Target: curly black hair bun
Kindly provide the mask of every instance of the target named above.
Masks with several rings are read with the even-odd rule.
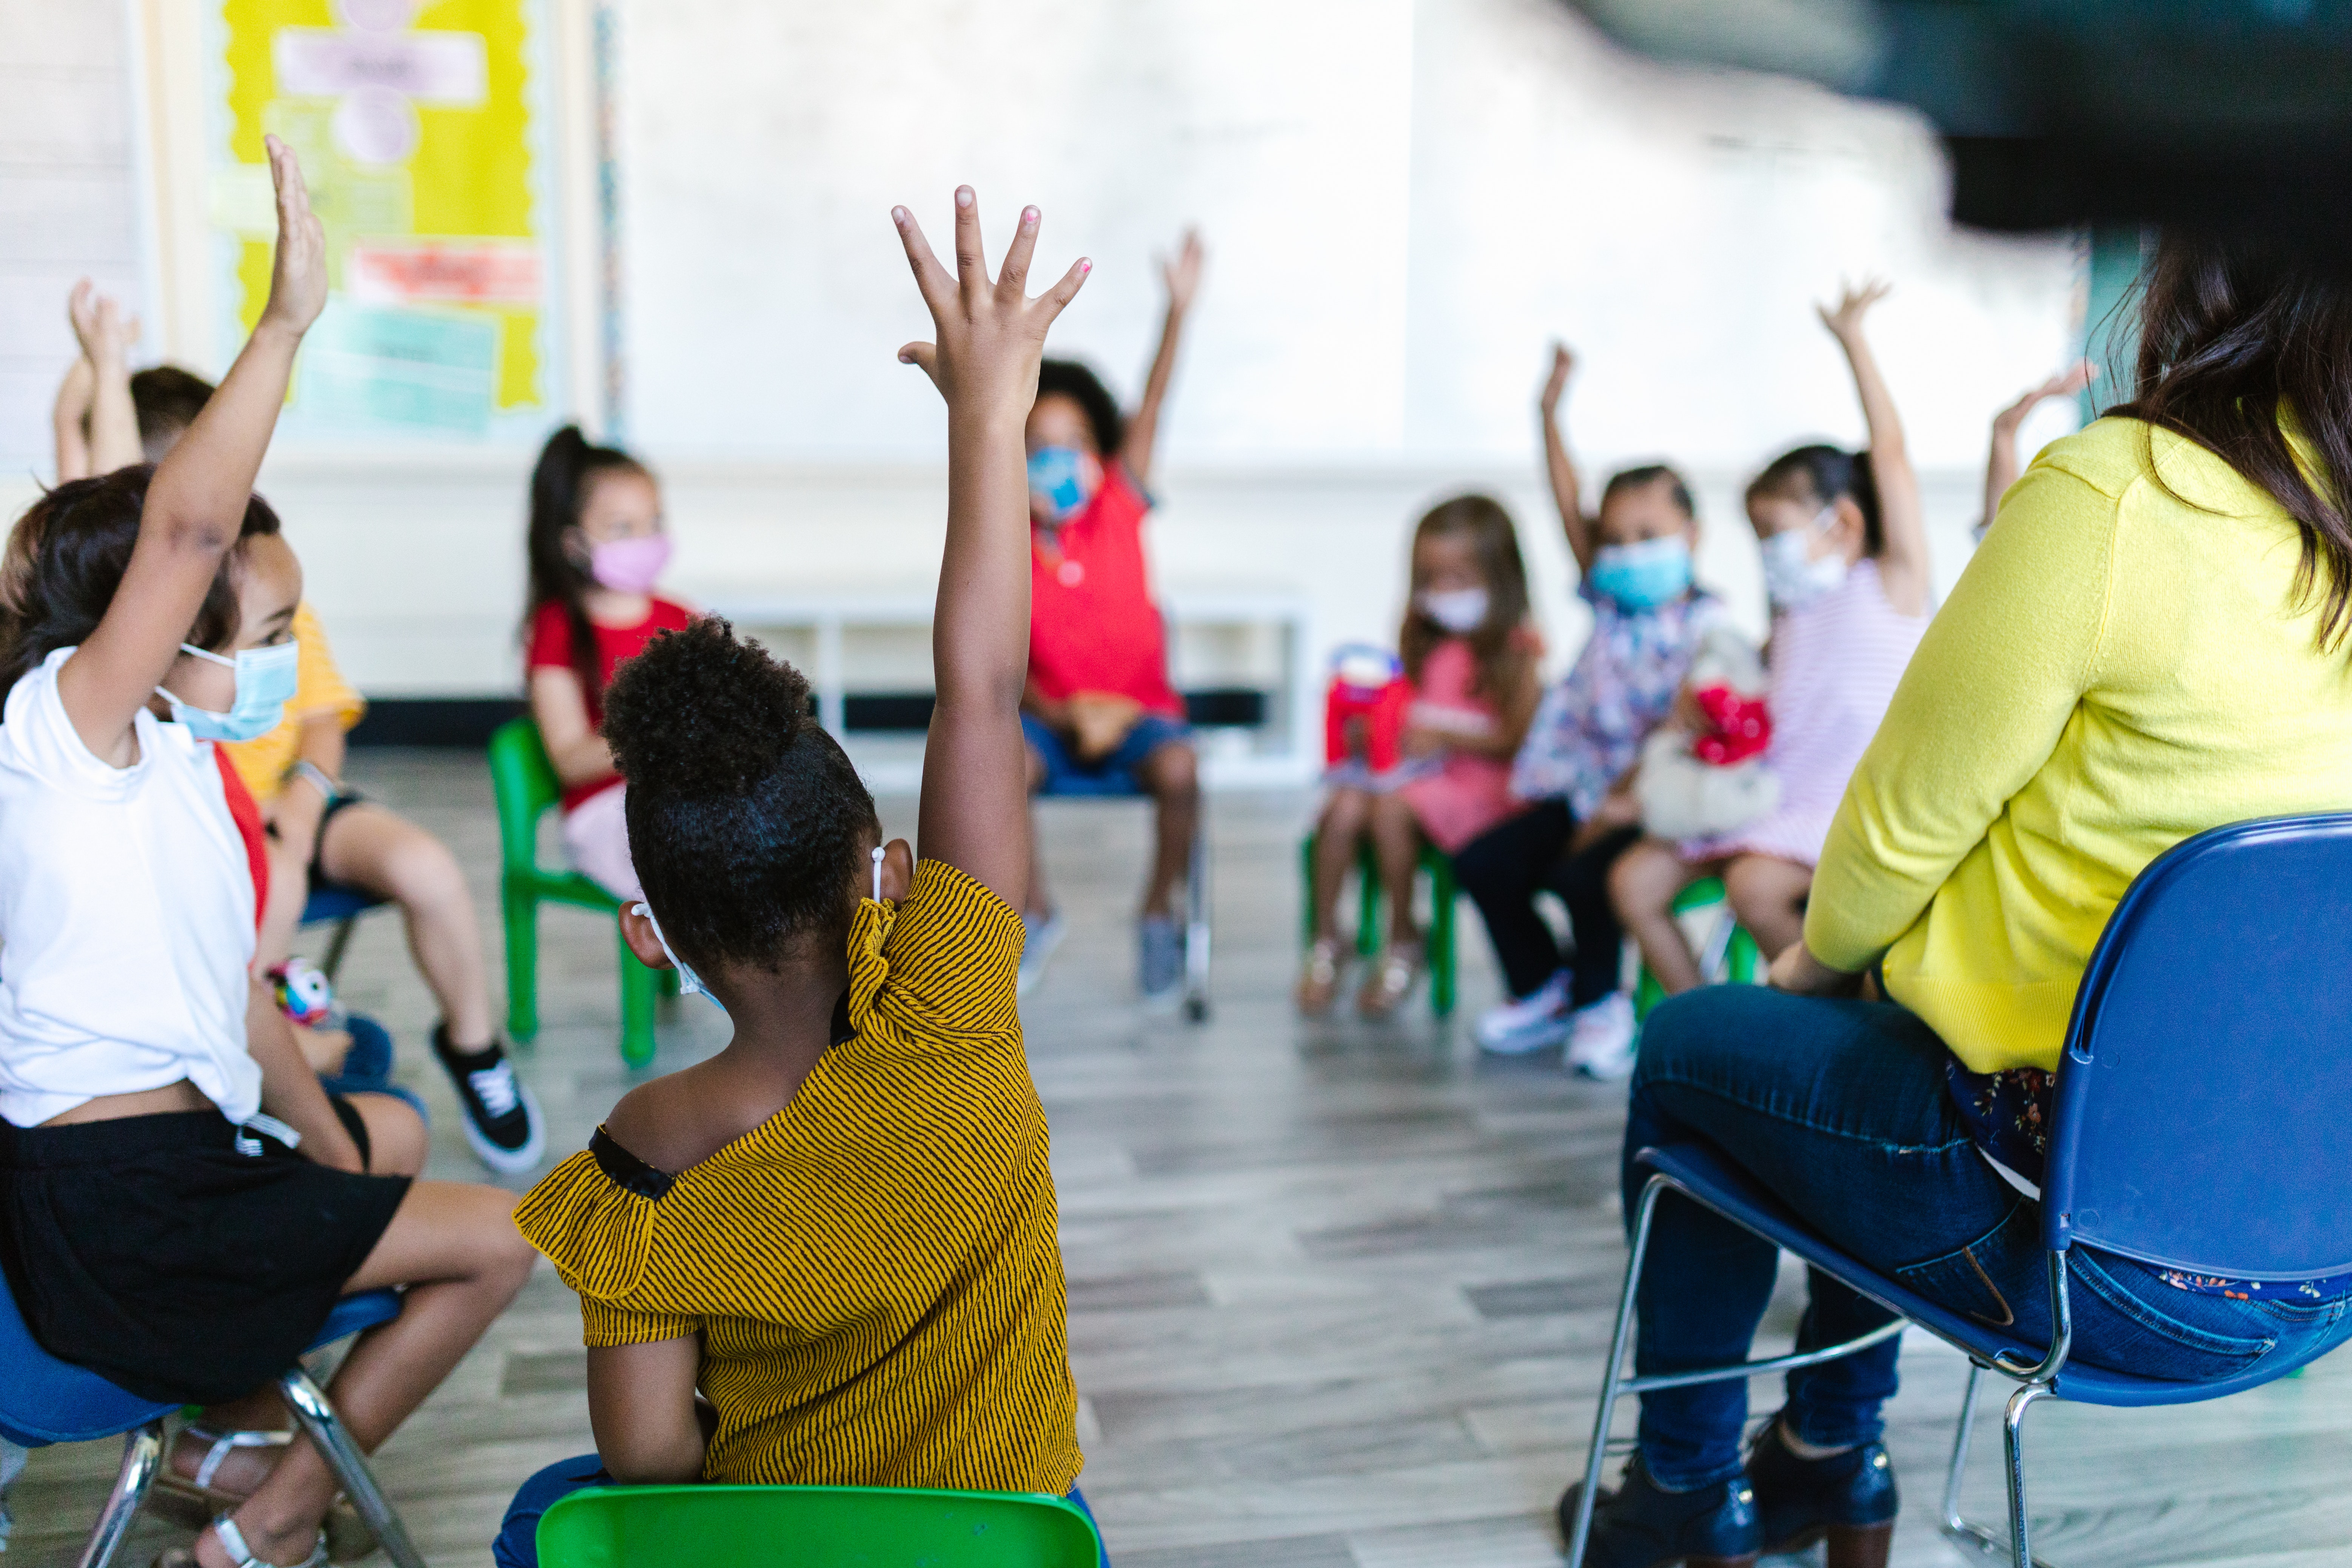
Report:
[[[807,679],[717,617],[659,636],[619,667],[606,695],[603,731],[628,788],[625,811],[635,870],[673,949],[698,970],[732,963],[776,969],[805,941],[841,943],[857,900],[862,856],[880,832],[872,799],[840,745],[813,719]]]

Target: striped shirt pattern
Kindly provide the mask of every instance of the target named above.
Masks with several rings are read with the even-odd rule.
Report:
[[[1841,584],[1806,605],[1774,616],[1767,652],[1773,731],[1763,759],[1782,784],[1776,810],[1728,834],[1684,842],[1678,847],[1685,859],[1700,860],[1741,854],[1770,856],[1810,867],[1816,865],[1849,780],[1879,726],[1931,617],[1900,613],[1888,600],[1874,559],[1856,561]]]
[[[701,1335],[700,1388],[719,1414],[702,1476],[711,1482],[878,1485],[1067,1493],[1081,1467],[1066,1349],[1066,1306],[1045,1120],[1027,1068],[1013,994],[1024,928],[1006,904],[950,865],[924,860],[902,903],[862,902],[849,940],[848,1038],[826,1051],[790,1103],[767,1121],[670,1180],[617,1181],[590,1151],[572,1155],[535,1186],[515,1211],[518,1225],[581,1298],[585,1343],[594,1347]]]

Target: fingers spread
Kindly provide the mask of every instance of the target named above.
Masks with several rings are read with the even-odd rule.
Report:
[[[1044,313],[1041,325],[1049,324],[1076,296],[1092,269],[1090,258],[1082,258],[1076,261],[1061,279],[1042,296],[1039,302]]]
[[[1025,298],[1025,281],[1031,265],[1041,220],[1040,209],[1033,205],[1023,208],[1018,223],[1015,237],[1004,257],[998,282],[998,291],[1016,300]]]

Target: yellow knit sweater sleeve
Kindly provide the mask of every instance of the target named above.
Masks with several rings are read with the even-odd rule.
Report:
[[[1920,642],[1872,743],[1850,781],[1816,870],[1804,928],[1807,946],[1822,963],[1849,973],[1865,968],[1920,919],[1941,886],[2056,749],[2096,670],[2111,592],[2118,498],[2097,482],[2039,461],[2005,496],[1995,524]]]

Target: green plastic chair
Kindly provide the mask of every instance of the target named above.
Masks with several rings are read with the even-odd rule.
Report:
[[[1678,894],[1670,908],[1677,918],[1716,908],[1723,910],[1712,937],[1697,954],[1701,975],[1734,984],[1753,984],[1761,978],[1763,965],[1753,936],[1733,921],[1727,909],[1724,886],[1719,879],[1708,878],[1694,881]],[[1634,1008],[1637,1024],[1665,998],[1663,988],[1645,963],[1641,967],[1634,992]]]
[[[842,1487],[686,1485],[588,1489],[562,1499],[542,1514],[535,1539],[541,1568],[1096,1568],[1103,1556],[1099,1538],[1087,1514],[1064,1499],[1025,1494]]]
[[[1432,890],[1432,916],[1425,936],[1425,955],[1430,976],[1430,1005],[1435,1017],[1449,1017],[1456,1002],[1456,885],[1449,857],[1424,843],[1419,869],[1428,877]],[[1359,953],[1369,958],[1380,950],[1384,903],[1374,850],[1366,843],[1359,858],[1360,905],[1356,943]],[[1302,950],[1315,940],[1313,885],[1317,834],[1310,830],[1302,842],[1300,855],[1302,876]]]
[[[541,903],[561,903],[609,914],[617,913],[620,900],[582,872],[543,869],[535,859],[539,817],[560,801],[562,787],[533,721],[526,715],[501,725],[490,738],[488,759],[499,817],[502,857],[502,903],[508,981],[509,1037],[520,1042],[534,1038],[540,1026],[537,1001],[537,912]],[[650,1064],[655,1053],[655,1013],[659,995],[675,989],[675,972],[656,972],[636,960],[615,924],[622,1019],[620,1047],[625,1063],[635,1069]]]

